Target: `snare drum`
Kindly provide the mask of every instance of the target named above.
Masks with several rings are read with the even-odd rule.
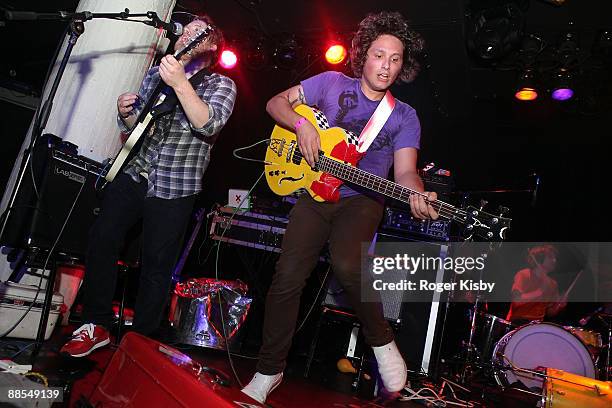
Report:
[[[555,369],[549,368],[546,371],[546,377],[544,390],[541,407],[546,408],[607,408],[612,407],[612,383],[600,381],[580,376]]]
[[[493,354],[493,361],[499,365],[508,366],[508,360],[516,367],[533,370],[543,367],[552,367],[584,377],[595,378],[595,365],[589,351],[580,339],[560,326],[550,323],[534,322],[522,326],[508,333],[496,344]],[[494,375],[497,382],[502,386],[506,387],[518,381],[528,388],[542,390],[544,381],[539,377],[527,373],[515,372],[509,369],[497,370]]]

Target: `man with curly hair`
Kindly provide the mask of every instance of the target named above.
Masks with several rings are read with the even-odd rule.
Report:
[[[372,241],[383,214],[383,199],[352,185],[342,185],[338,202],[318,202],[307,195],[300,197],[292,210],[282,245],[282,252],[267,296],[262,343],[256,375],[242,391],[262,403],[281,382],[296,323],[301,293],[307,279],[317,262],[321,250],[328,241],[333,272],[345,291],[362,325],[365,340],[373,349],[385,389],[394,392],[401,390],[406,382],[407,367],[394,341],[392,329],[384,317],[381,302],[361,302],[361,243]],[[314,126],[293,110],[300,104],[315,105],[325,114],[331,126],[338,126],[359,135],[392,84],[398,81],[408,82],[414,79],[418,71],[415,54],[422,50],[423,42],[417,33],[410,30],[404,18],[397,12],[383,12],[369,15],[361,22],[352,43],[351,60],[354,79],[337,72],[325,72],[307,79],[270,99],[266,109],[278,124],[296,133],[299,147],[309,165],[314,166],[318,159],[320,137]],[[397,100],[393,111],[359,163],[360,168],[384,178],[388,176],[389,169],[393,164],[395,182],[423,193],[424,187],[416,169],[420,135],[420,125],[414,108]],[[413,215],[421,219],[438,218],[431,204],[437,197],[434,192],[414,196],[409,199]],[[363,285],[373,291],[371,285]]]

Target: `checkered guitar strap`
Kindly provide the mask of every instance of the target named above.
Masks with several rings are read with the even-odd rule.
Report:
[[[310,107],[314,114],[318,127],[323,130],[330,128],[329,123],[324,113],[315,107]],[[357,146],[358,144],[359,137],[352,132],[348,130],[344,129],[344,130],[347,135],[347,143]]]

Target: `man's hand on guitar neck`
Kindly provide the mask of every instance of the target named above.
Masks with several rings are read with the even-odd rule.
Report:
[[[320,137],[314,126],[304,118],[303,118],[298,120],[302,122],[297,128],[295,132],[296,134],[298,144],[300,151],[308,164],[313,168],[319,159],[318,154],[321,147]]]
[[[173,55],[165,55],[161,60],[159,67],[159,72],[160,76],[165,83],[172,88],[176,88],[180,86],[184,85],[188,83],[188,81],[183,64],[175,59]]]
[[[440,216],[432,204],[437,198],[437,193],[433,192],[425,192],[421,194],[412,194],[409,199],[412,214],[417,218],[422,219],[436,219]]]

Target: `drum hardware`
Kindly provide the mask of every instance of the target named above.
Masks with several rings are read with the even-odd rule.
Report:
[[[612,342],[612,314],[604,313],[598,313],[597,317],[604,322],[607,326],[608,333],[607,334],[607,339],[605,359],[602,370],[604,371],[602,377],[604,381],[608,381],[612,380],[611,354]]]
[[[476,331],[476,323],[482,297],[480,290],[476,294],[474,304],[471,310],[470,328],[467,343],[462,343],[462,348],[464,352],[464,368],[461,373],[460,380],[463,384],[467,383],[473,373],[473,369],[474,367],[478,368],[479,357],[474,343]],[[481,269],[479,279],[482,280],[482,275],[483,271]],[[455,277],[453,274],[453,282]]]

